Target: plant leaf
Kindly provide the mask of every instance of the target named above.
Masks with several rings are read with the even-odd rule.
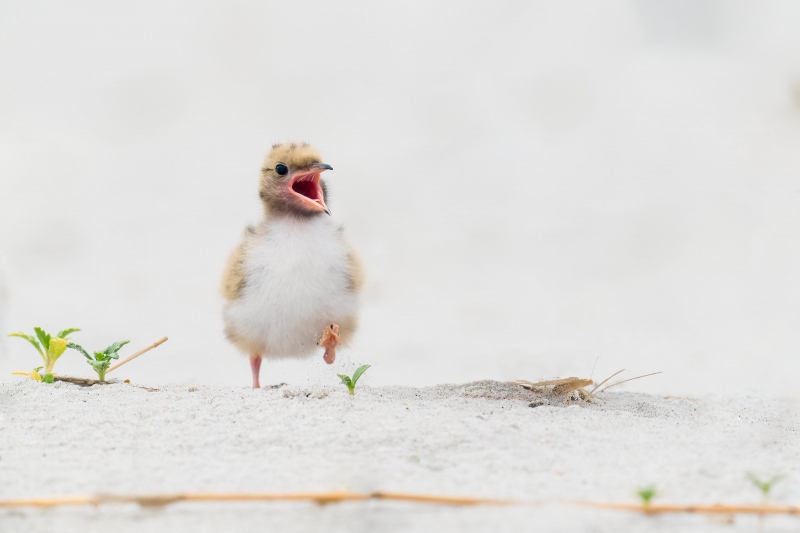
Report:
[[[115,353],[109,354],[102,352],[94,352],[94,360],[102,362],[109,362],[114,359],[118,359],[119,355]]]
[[[99,377],[101,374],[101,372],[107,370],[110,366],[110,360],[105,360],[101,361],[87,361],[93,368]]]
[[[766,496],[768,495],[774,485],[781,480],[785,476],[781,475],[775,476],[768,481],[763,481],[752,473],[748,471],[747,478]]]
[[[20,332],[16,332],[8,335],[10,337],[17,337],[22,338],[28,341],[33,345],[44,359],[44,353],[36,339],[32,336]]]
[[[651,485],[638,490],[636,494],[637,494],[645,505],[649,505],[652,500],[657,496],[658,496],[658,492],[655,486]]]
[[[51,373],[46,373],[41,377],[41,381],[45,383],[53,383],[54,381],[54,375]]]
[[[50,341],[52,337],[41,328],[37,326],[34,330],[46,353],[49,348]]]
[[[67,348],[67,341],[60,337],[56,337],[51,339],[47,353],[48,358],[54,363],[64,352]]]
[[[350,377],[344,374],[337,374],[337,376],[341,378],[342,383],[346,385],[348,389],[352,387],[353,385]]]
[[[69,342],[66,347],[74,349],[78,351],[87,359],[91,361],[92,360],[91,356],[87,353],[85,349],[75,343]]]
[[[33,370],[30,374],[31,378],[37,381],[41,381],[42,379],[40,374],[35,370]]]
[[[65,340],[68,340],[68,335],[75,332],[81,331],[80,328],[67,328],[57,333],[56,337],[61,338]]]
[[[353,387],[354,387],[361,376],[371,365],[362,365],[361,367],[357,368],[353,375],[352,380]]]
[[[103,353],[110,356],[117,353],[121,347],[129,343],[129,340],[122,341],[116,342],[111,345],[105,349]],[[118,358],[118,355],[112,358]]]

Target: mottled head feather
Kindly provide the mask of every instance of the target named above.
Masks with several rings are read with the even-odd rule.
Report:
[[[291,175],[297,171],[310,169],[313,164],[322,162],[320,154],[306,142],[301,143],[275,143],[265,158],[262,168],[259,184],[259,194],[268,214],[275,214],[290,213],[300,216],[318,216],[322,211],[311,211],[297,207],[286,193],[286,187]],[[274,170],[279,163],[288,167],[288,173],[282,177]],[[321,186],[327,202],[327,188],[323,180]]]
[[[316,150],[306,143],[279,143],[274,145],[265,158],[262,168],[263,173],[274,171],[275,166],[280,163],[286,165],[289,169],[289,173],[308,168],[313,164],[322,162],[321,156]]]

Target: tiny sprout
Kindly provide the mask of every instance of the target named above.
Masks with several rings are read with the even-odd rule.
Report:
[[[651,504],[653,499],[658,495],[658,492],[653,484],[649,486],[639,489],[636,493],[642,501],[642,505],[647,509]]]
[[[350,395],[354,395],[355,386],[357,382],[361,376],[371,365],[363,365],[356,369],[356,370],[351,378],[344,374],[336,374],[341,380],[343,384],[347,386]]]
[[[46,383],[53,383],[55,380],[53,373],[41,373],[43,366],[40,366],[33,369],[29,372],[21,371],[17,371],[11,372],[15,375],[22,375],[26,376],[35,381],[38,381]]]
[[[102,351],[94,352],[94,357],[89,355],[84,348],[74,343],[69,343],[67,347],[77,350],[87,359],[87,363],[91,365],[98,375],[100,382],[105,381],[105,375],[112,361],[119,358],[118,352],[122,347],[130,342],[129,340],[124,340],[112,344]]]
[[[45,374],[51,374],[55,363],[59,357],[63,354],[67,347],[68,336],[73,333],[81,330],[77,328],[70,328],[60,331],[54,336],[51,335],[39,327],[34,327],[35,337],[21,332],[12,333],[7,336],[12,337],[18,337],[27,340],[39,353],[44,363]],[[52,383],[52,380],[44,382]]]
[[[747,472],[747,479],[755,486],[760,490],[765,501],[769,498],[769,494],[775,484],[782,480],[784,476],[782,475],[775,476],[767,481],[762,481],[752,473]]]

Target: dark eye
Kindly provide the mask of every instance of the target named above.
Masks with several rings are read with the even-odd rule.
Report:
[[[275,170],[277,174],[282,176],[287,174],[288,173],[288,169],[286,165],[282,164],[278,164],[277,166],[276,164]]]

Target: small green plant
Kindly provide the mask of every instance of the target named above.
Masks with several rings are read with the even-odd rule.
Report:
[[[776,484],[784,478],[784,476],[780,475],[773,477],[767,481],[763,481],[753,474],[748,472],[747,475],[747,479],[755,486],[761,491],[764,502],[766,502],[769,498],[770,493],[774,485]]]
[[[15,371],[11,374],[18,375],[22,375],[27,376],[36,381],[40,381],[46,383],[53,383],[55,380],[53,373],[44,373],[44,375],[40,374],[43,368],[44,367],[40,366],[35,368],[29,372],[21,371]]]
[[[129,340],[124,340],[112,344],[102,351],[94,352],[94,357],[90,356],[84,348],[74,343],[69,343],[67,347],[77,350],[87,359],[87,363],[91,365],[96,372],[100,381],[105,381],[105,375],[112,361],[119,358],[118,352],[122,347],[130,342]]]
[[[352,377],[352,378],[344,374],[336,374],[341,380],[343,384],[347,386],[350,395],[354,395],[355,386],[357,382],[361,376],[371,365],[363,365],[357,368]]]
[[[654,498],[659,495],[654,485],[650,485],[639,489],[636,493],[642,502],[642,504],[645,508],[649,508]]]
[[[30,342],[39,353],[44,363],[44,370],[45,376],[49,374],[51,379],[54,365],[58,358],[63,354],[67,347],[69,334],[79,331],[81,330],[77,328],[70,328],[60,331],[54,336],[52,336],[39,327],[34,327],[35,337],[21,332],[12,333],[7,336],[12,337],[17,337],[22,338]],[[31,378],[36,379],[34,373],[39,375],[40,368],[31,373]],[[52,383],[52,379],[44,382]]]

